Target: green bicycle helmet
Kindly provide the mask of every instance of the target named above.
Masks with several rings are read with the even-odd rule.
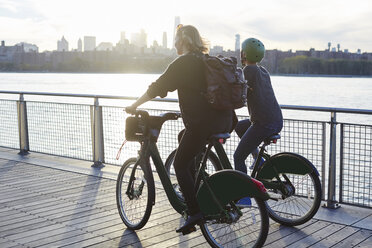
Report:
[[[263,43],[257,39],[255,38],[247,38],[242,44],[242,52],[246,53],[245,54],[245,58],[247,61],[254,62],[259,62],[263,59],[265,52],[265,48]]]

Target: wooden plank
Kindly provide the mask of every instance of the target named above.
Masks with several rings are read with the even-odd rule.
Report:
[[[96,237],[89,233],[86,233],[79,235],[64,239],[57,240],[54,242],[45,245],[37,246],[40,247],[52,247],[67,246],[84,241],[86,241],[90,239],[94,239],[94,243],[97,243],[107,241],[111,241],[106,238],[101,236]]]
[[[369,237],[360,243],[355,247],[359,248],[371,248],[372,246],[372,236]]]
[[[29,242],[41,239],[55,235],[68,232],[83,233],[85,233],[80,230],[78,230],[70,226],[68,226],[58,223],[54,223],[49,221],[49,225],[44,227],[28,230],[24,232],[19,233],[7,236],[8,239],[15,240],[18,242],[25,244]]]
[[[363,229],[360,230],[347,237],[341,241],[337,244],[331,247],[337,248],[339,247],[343,247],[347,248],[350,247],[354,247],[356,246],[365,240],[372,236],[372,231]],[[372,247],[371,245],[370,247]]]
[[[347,237],[356,233],[359,229],[352,227],[348,226],[344,226],[344,227],[337,231],[331,234],[327,237],[321,240],[317,243],[312,245],[311,247],[314,248],[326,248],[334,246],[339,246],[340,241],[341,241]]]
[[[278,240],[283,239],[283,238],[299,231],[299,230],[304,228],[315,223],[317,221],[313,219],[299,226],[293,227],[289,227],[282,225],[279,224],[275,222],[270,219],[270,223],[269,233],[265,243],[265,246],[267,246],[274,243]]]
[[[321,240],[333,234],[333,233],[338,231],[344,227],[344,225],[337,224],[333,223],[334,224],[328,223],[329,224],[325,227],[315,232],[310,233],[308,233],[312,235],[309,235],[302,239],[295,242],[288,246],[286,247],[291,248],[295,248],[308,247],[313,245],[316,243],[321,242]]]
[[[31,224],[27,223],[26,225],[19,225],[18,227],[12,228],[7,228],[3,230],[0,230],[1,234],[1,236],[8,236],[17,234],[29,231],[30,230],[41,228],[51,225],[52,223],[48,221],[46,221],[42,219],[38,219],[39,221]]]
[[[320,221],[316,221],[308,225],[301,229],[297,229],[299,230],[283,237],[282,238],[277,240],[273,243],[270,243],[278,246],[276,247],[286,247],[291,244],[306,237],[306,236],[310,235],[315,232],[322,228],[326,227],[330,223]],[[267,245],[269,244],[264,244]]]

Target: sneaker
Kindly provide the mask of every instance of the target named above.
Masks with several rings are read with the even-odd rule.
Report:
[[[188,234],[194,231],[196,231],[195,225],[200,224],[203,222],[203,214],[199,212],[199,213],[196,214],[188,217],[188,218],[184,224],[184,225],[180,227],[180,228],[176,230],[177,233],[181,232],[184,235]]]
[[[236,206],[240,207],[241,208],[246,208],[251,206],[252,205],[251,198],[249,197],[243,197],[245,198],[241,198],[236,204]]]

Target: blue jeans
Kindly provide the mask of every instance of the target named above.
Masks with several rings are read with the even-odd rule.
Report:
[[[257,123],[252,124],[250,120],[248,119],[246,120],[239,121],[235,128],[236,133],[241,139],[234,154],[234,159],[235,169],[245,173],[247,173],[247,168],[245,162],[248,156],[252,153],[253,157],[256,158],[258,154],[258,147],[264,139],[272,135],[281,131],[282,127],[282,123],[278,123],[275,128],[268,128]]]

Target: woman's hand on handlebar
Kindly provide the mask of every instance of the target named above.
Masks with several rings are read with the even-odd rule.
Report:
[[[133,105],[127,107],[125,107],[125,111],[130,114],[135,114],[136,112],[137,107]]]

